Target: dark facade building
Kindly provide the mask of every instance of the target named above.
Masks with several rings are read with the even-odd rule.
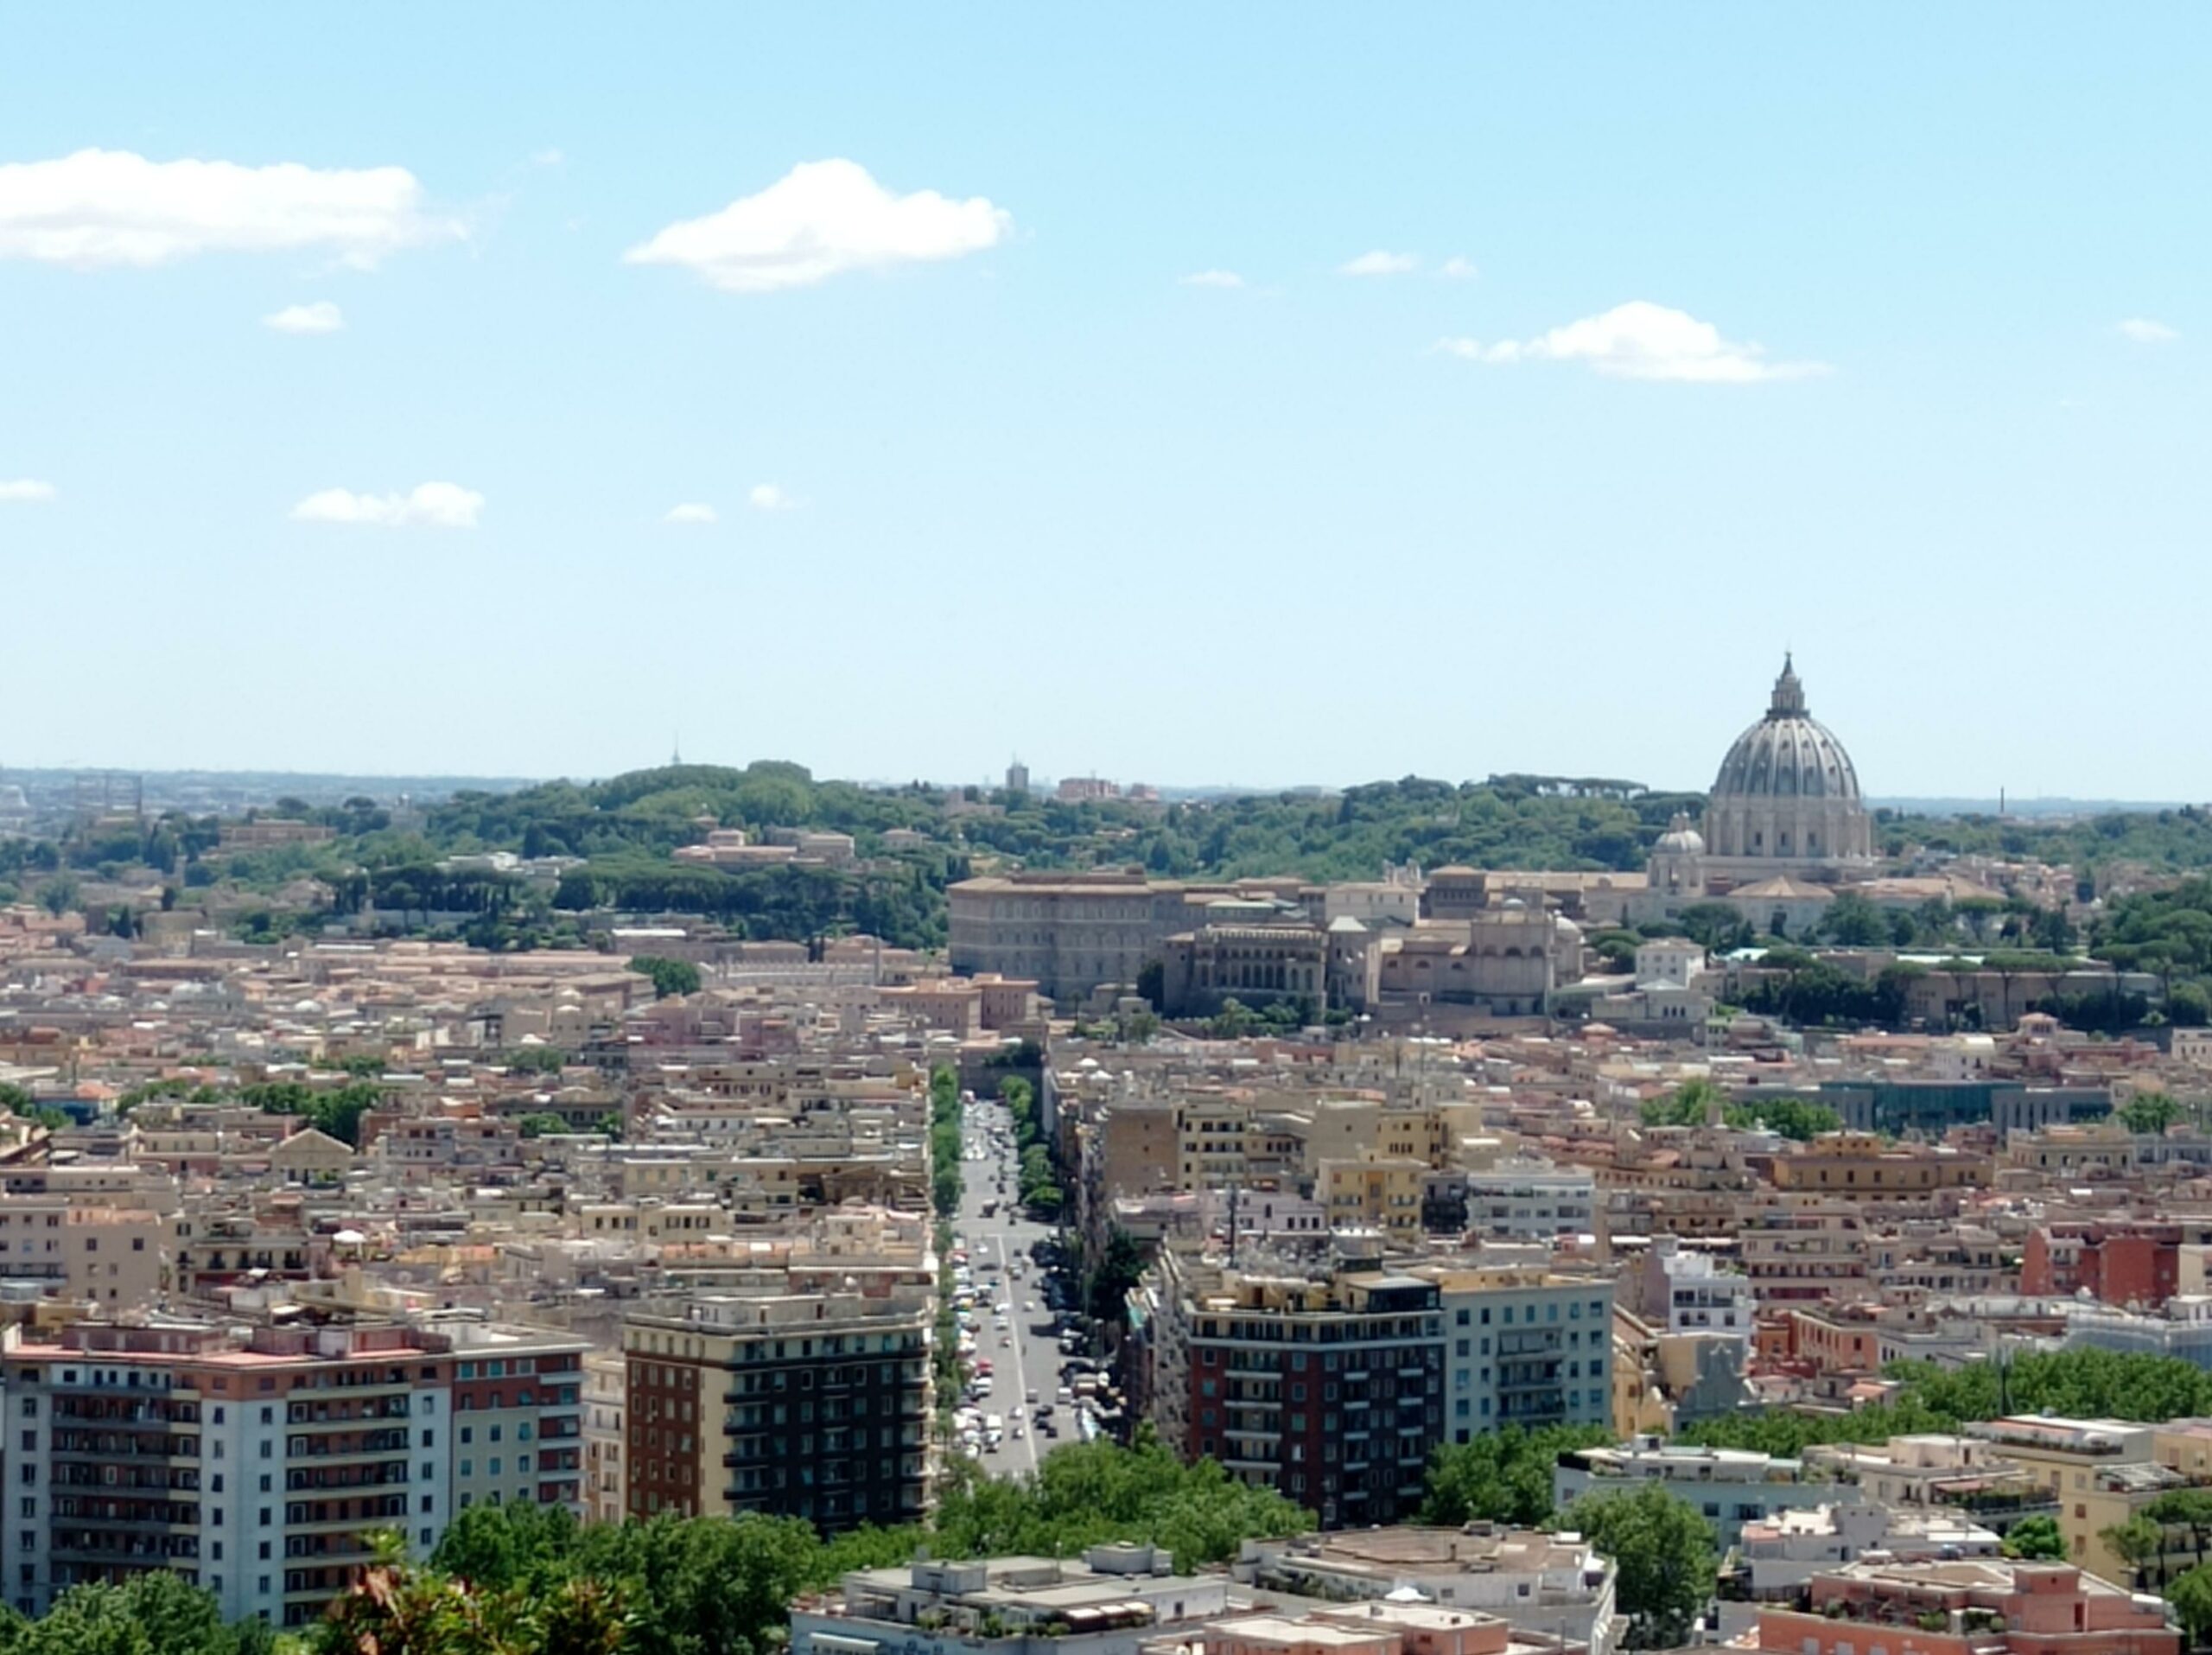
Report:
[[[901,1290],[883,1300],[855,1294],[703,1296],[626,1317],[628,1503],[632,1516],[729,1514],[747,1511],[804,1518],[826,1535],[868,1523],[887,1526],[921,1519],[928,1503],[931,1314],[925,1294]]]
[[[1163,1438],[1190,1461],[1212,1457],[1246,1482],[1273,1488],[1318,1513],[1324,1527],[1392,1524],[1409,1515],[1423,1498],[1423,1468],[1445,1430],[1445,1327],[1436,1283],[1383,1271],[1345,1272],[1321,1280],[1218,1269],[1163,1253],[1141,1318],[1147,1412]]]

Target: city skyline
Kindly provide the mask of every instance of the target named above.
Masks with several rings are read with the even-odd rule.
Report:
[[[2191,204],[2208,144],[2193,99],[2212,22],[2178,7],[2146,15],[2161,49],[2055,12],[1884,10],[1877,29],[1737,9],[1614,18],[1599,40],[1548,16],[1421,11],[1347,39],[1305,10],[1257,40],[1235,19],[1127,13],[1112,31],[1040,19],[971,33],[881,18],[858,41],[807,13],[663,11],[605,37],[486,7],[411,38],[368,19],[331,19],[315,37],[143,10],[121,45],[67,13],[22,17],[0,78],[0,305],[14,322],[0,422],[0,560],[16,603],[0,752],[10,764],[604,775],[656,761],[672,724],[702,757],[790,756],[826,775],[975,777],[1016,750],[1166,785],[1525,772],[1613,775],[1695,789],[1792,646],[1818,716],[1852,744],[1872,797],[2212,796],[2212,758],[2175,749],[2154,710],[2188,704],[2187,616],[2212,595],[2202,563],[2204,229]],[[2106,608],[2127,617],[2129,676],[2091,671]]]

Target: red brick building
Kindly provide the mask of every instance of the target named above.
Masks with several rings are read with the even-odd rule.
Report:
[[[2093,1221],[2070,1221],[2041,1226],[2030,1233],[2023,1258],[2021,1286],[2024,1294],[2042,1296],[2071,1296],[2085,1288],[2099,1302],[2117,1306],[2160,1307],[2178,1290],[2181,1229],[2177,1225],[2152,1221],[2110,1224]]]

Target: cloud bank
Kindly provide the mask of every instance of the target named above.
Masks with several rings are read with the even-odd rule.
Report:
[[[25,259],[83,269],[158,266],[210,252],[269,252],[319,249],[364,268],[401,249],[461,234],[461,226],[429,212],[421,185],[405,169],[322,169],[289,162],[254,168],[220,161],[151,161],[133,152],[86,150],[61,158],[0,165],[0,258]]]

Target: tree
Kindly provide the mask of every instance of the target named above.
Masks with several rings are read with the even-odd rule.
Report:
[[[1561,1453],[1614,1442],[1614,1433],[1603,1426],[1547,1426],[1530,1430],[1514,1423],[1435,1450],[1427,1474],[1427,1494],[1420,1520],[1426,1524],[1455,1527],[1471,1520],[1487,1519],[1527,1528],[1541,1525],[1554,1514],[1553,1472]]]
[[[645,975],[652,982],[657,999],[690,995],[698,991],[702,984],[702,976],[698,967],[690,962],[642,954],[628,960],[626,970]]]
[[[1767,1129],[1795,1142],[1808,1143],[1822,1133],[1839,1131],[1843,1124],[1839,1112],[1830,1105],[1784,1096],[1756,1098],[1743,1104],[1732,1104],[1724,1110],[1724,1123],[1737,1130]]]
[[[226,1627],[213,1595],[189,1585],[177,1575],[157,1569],[115,1585],[79,1585],[62,1594],[45,1617],[34,1622],[17,1620],[0,1627],[0,1652],[7,1655],[266,1655],[276,1647],[275,1633],[264,1622],[251,1620]]]
[[[2024,1560],[2064,1561],[2068,1546],[2056,1518],[2045,1513],[2025,1518],[2011,1528],[2004,1537],[2003,1550],[2006,1556]]]
[[[1618,1603],[1631,1621],[1626,1644],[1633,1648],[1669,1648],[1689,1642],[1694,1624],[1713,1600],[1718,1569],[1712,1529],[1698,1510],[1656,1483],[1646,1483],[1628,1493],[1586,1495],[1574,1502],[1561,1517],[1562,1526],[1581,1532],[1599,1552],[1613,1559],[1618,1568]]]
[[[1863,895],[1847,890],[1839,893],[1831,901],[1818,924],[1821,933],[1845,946],[1870,947],[1889,944],[1892,939],[1888,920],[1876,906]]]
[[[2164,1526],[2139,1512],[2120,1523],[2101,1529],[2100,1537],[2110,1550],[2130,1568],[2133,1589],[2139,1591],[2148,1588],[2152,1569],[2164,1554]]]
[[[1706,1123],[1709,1112],[1717,1107],[1725,1108],[1728,1098],[1725,1089],[1711,1080],[1697,1079],[1688,1082],[1666,1097],[1644,1102],[1638,1113],[1646,1126],[1700,1126]]]
[[[1753,926],[1732,906],[1724,902],[1701,902],[1686,907],[1678,917],[1683,933],[1711,952],[1724,952],[1751,945],[1754,936]]]
[[[1152,959],[1140,967],[1135,983],[1135,992],[1157,1011],[1164,1008],[1164,964]]]
[[[2140,1513],[2162,1527],[2180,1526],[2188,1529],[2190,1544],[2199,1566],[2206,1562],[2208,1535],[2212,1535],[2212,1490],[2194,1487],[2170,1491],[2154,1499]]]
[[[58,918],[77,907],[81,888],[75,877],[64,874],[43,882],[37,889],[36,901],[53,917]]]
[[[2160,1136],[2183,1115],[2182,1108],[2171,1097],[2162,1092],[2147,1091],[2135,1093],[2117,1112],[2117,1117],[2131,1133],[2147,1136]]]
[[[1214,1039],[1229,1040],[1242,1038],[1251,1034],[1261,1024],[1259,1015],[1234,996],[1225,996],[1214,1017],[1210,1020],[1208,1032]]]
[[[2165,1595],[2176,1611],[2190,1638],[2192,1646],[2200,1647],[2212,1640],[2212,1565],[2200,1564],[2183,1574],[2168,1588]]]
[[[518,1123],[519,1136],[524,1139],[535,1139],[549,1134],[559,1135],[569,1130],[564,1118],[558,1115],[544,1111],[533,1111],[522,1115]]]
[[[1145,1263],[1143,1251],[1129,1234],[1117,1225],[1109,1230],[1107,1244],[1089,1276],[1085,1288],[1084,1301],[1090,1314],[1101,1322],[1121,1322],[1126,1315],[1126,1295],[1141,1280]]]
[[[941,1556],[961,1556],[1002,1555],[1071,1556],[1092,1544],[1122,1539],[1147,1541],[1171,1550],[1179,1570],[1227,1561],[1246,1538],[1300,1533],[1314,1526],[1312,1516],[1270,1489],[1246,1486],[1211,1459],[1185,1466],[1147,1431],[1131,1448],[1100,1442],[1059,1448],[1046,1457],[1033,1477],[992,1479],[970,1467],[956,1474],[941,1499],[931,1544]]]

